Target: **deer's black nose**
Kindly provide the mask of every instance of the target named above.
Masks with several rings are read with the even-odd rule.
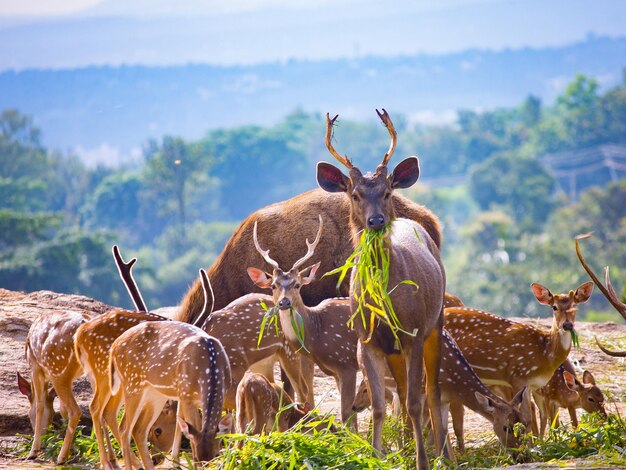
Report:
[[[367,221],[368,228],[375,230],[379,230],[383,228],[385,220],[383,216],[379,214],[369,217]]]
[[[286,309],[291,307],[291,301],[287,298],[281,298],[278,303],[279,309]]]
[[[563,330],[568,331],[569,331],[573,330],[574,326],[572,322],[568,321],[567,321],[563,323]]]

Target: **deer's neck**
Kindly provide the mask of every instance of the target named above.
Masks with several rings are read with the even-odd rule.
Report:
[[[554,322],[548,336],[548,342],[546,346],[546,352],[552,363],[562,364],[567,358],[571,349],[572,341],[572,337],[570,332],[558,328]]]
[[[302,321],[304,333],[304,337],[302,338],[306,348],[309,349],[311,342],[311,337],[314,331],[314,326],[309,309],[305,305],[300,296],[296,301],[294,301],[292,309],[282,310],[279,311],[279,317],[283,333],[290,346],[296,350],[300,349],[302,345],[298,339],[298,336],[294,328],[294,324],[297,324],[298,319],[295,312],[298,312]],[[306,353],[304,350],[300,352]]]

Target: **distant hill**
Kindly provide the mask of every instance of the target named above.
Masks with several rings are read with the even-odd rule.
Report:
[[[389,58],[379,57],[316,61],[293,61],[260,65],[221,67],[206,65],[191,65],[172,67],[94,67],[64,70],[32,70],[0,73],[0,109],[12,107],[32,115],[42,130],[45,145],[65,149],[80,147],[87,149],[101,148],[100,157],[103,152],[129,154],[149,138],[167,134],[199,139],[208,129],[249,124],[272,124],[296,108],[321,112],[338,112],[345,118],[374,119],[374,107],[384,107],[394,114],[403,113],[411,120],[450,120],[459,108],[486,109],[516,105],[530,93],[539,96],[548,104],[578,72],[596,77],[605,88],[622,80],[622,70],[626,63],[626,38],[615,39],[589,36],[585,42],[554,48],[493,51],[473,50],[440,56],[420,55]],[[96,151],[91,158],[99,157]]]

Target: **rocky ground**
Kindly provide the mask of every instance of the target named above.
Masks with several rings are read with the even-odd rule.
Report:
[[[96,314],[109,310],[109,306],[82,296],[60,294],[44,291],[27,294],[0,289],[0,378],[0,468],[55,468],[50,462],[24,462],[15,458],[11,452],[17,441],[15,435],[19,433],[32,433],[28,417],[29,401],[18,391],[16,379],[17,370],[29,378],[30,374],[24,356],[24,342],[31,323],[42,312],[56,310],[86,311]],[[626,349],[626,325],[609,322],[597,323],[578,322],[576,327],[581,339],[581,350],[572,352],[571,357],[579,363],[581,368],[591,370],[608,398],[607,412],[625,415],[626,395],[626,359],[607,356],[597,349],[593,337],[597,336],[608,348]],[[316,376],[316,399],[322,411],[331,411],[339,415],[339,394],[333,380],[317,371]],[[466,445],[470,453],[472,447],[478,447],[493,437],[488,421],[468,411],[466,415]],[[90,394],[89,385],[84,379],[76,383],[79,404],[86,410]],[[590,459],[586,460],[554,463],[561,468],[591,467],[600,468]],[[517,319],[522,321],[548,328],[551,320]],[[370,416],[366,412],[360,415],[361,426],[366,426]],[[547,464],[526,464],[517,468],[541,468]]]

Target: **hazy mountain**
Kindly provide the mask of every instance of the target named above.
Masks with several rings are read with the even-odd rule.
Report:
[[[12,107],[32,115],[43,131],[45,145],[67,149],[80,147],[80,153],[88,159],[134,154],[147,138],[170,134],[197,139],[210,128],[252,124],[272,124],[297,107],[308,111],[337,112],[346,118],[375,119],[374,107],[384,107],[392,113],[405,113],[410,120],[419,121],[451,120],[458,108],[486,109],[516,105],[529,94],[538,95],[548,104],[578,72],[593,75],[605,88],[622,80],[622,69],[626,64],[626,38],[611,39],[589,36],[585,42],[554,48],[492,51],[474,50],[444,55],[418,55],[389,58],[365,57],[350,60],[292,61],[249,66],[229,66],[191,65],[171,67],[91,67],[78,69],[9,71],[0,73],[0,109]]]

